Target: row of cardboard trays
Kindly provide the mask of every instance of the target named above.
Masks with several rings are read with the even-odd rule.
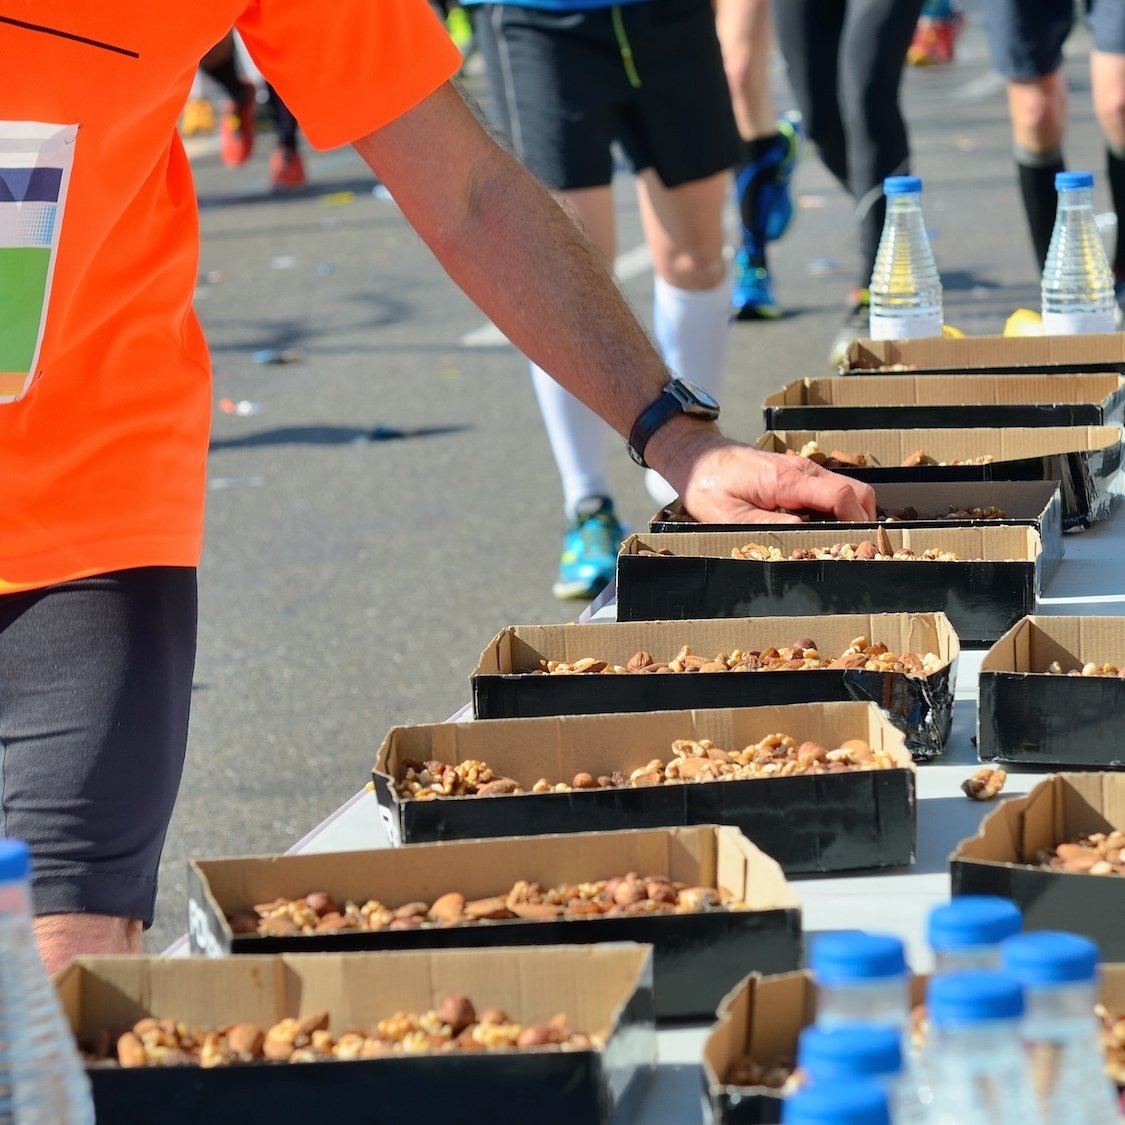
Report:
[[[1121,428],[1125,407],[1125,348],[1120,337],[1081,340],[941,341],[853,348],[849,369],[879,368],[879,375],[793,384],[768,400],[765,448],[855,449],[874,455],[880,466],[845,469],[874,483],[880,508],[916,508],[919,518],[884,525],[893,545],[954,551],[963,562],[732,559],[746,541],[783,549],[872,536],[872,528],[836,524],[775,532],[694,528],[674,509],[659,514],[649,534],[628,539],[618,560],[616,624],[508,627],[489,643],[471,680],[475,722],[394,727],[382,742],[372,774],[376,799],[394,849],[326,855],[199,859],[189,865],[189,937],[194,959],[80,959],[55,980],[80,1042],[155,1016],[207,1027],[328,1012],[336,1034],[400,1011],[423,1013],[457,992],[534,1025],[564,1011],[570,1027],[598,1031],[597,1049],[460,1052],[337,1062],[231,1067],[90,1066],[100,1120],[147,1122],[159,1102],[162,1121],[261,1119],[263,1105],[283,1106],[294,1121],[329,1107],[359,1121],[392,1120],[590,1122],[621,1120],[655,1059],[656,1022],[718,1018],[704,1049],[705,1102],[713,1122],[778,1121],[778,1092],[728,1083],[741,1059],[791,1056],[798,1030],[813,1017],[812,992],[802,964],[800,902],[785,876],[909,865],[915,859],[915,760],[938,756],[950,730],[959,648],[992,645],[981,667],[978,751],[983,762],[1118,768],[1117,730],[1125,678],[1058,674],[1125,650],[1125,620],[1034,617],[1037,597],[1063,553],[1063,533],[1106,519],[1121,493]],[[949,859],[954,893],[997,892],[1019,903],[1029,928],[1081,928],[1100,943],[1106,961],[1125,961],[1125,881],[1045,868],[1041,857],[1060,843],[1125,827],[1125,773],[1058,773],[995,809]],[[542,920],[502,917],[465,924],[279,933],[234,924],[258,907],[320,893],[333,903],[430,904],[453,890],[471,901],[503,895],[520,881],[578,885],[632,873],[660,874],[689,887],[722,888],[741,908]],[[778,730],[831,748],[860,739],[890,767],[738,781],[533,792],[534,780],[629,772],[683,738],[740,748]],[[542,674],[548,661],[625,663],[641,649],[666,662],[685,647],[700,656],[814,640],[821,654],[839,653],[859,635],[899,652],[934,655],[924,675],[862,667],[671,675]],[[400,790],[407,766],[432,760],[453,764],[479,760],[522,787],[517,795],[412,800]],[[1103,1001],[1125,1013],[1125,969],[1108,967]],[[989,456],[985,464],[893,467],[921,448],[936,462]],[[1004,515],[950,526],[949,510],[992,506]],[[973,375],[930,375],[979,367]]]

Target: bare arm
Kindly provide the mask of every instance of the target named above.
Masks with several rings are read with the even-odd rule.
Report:
[[[656,398],[671,375],[591,243],[536,179],[487,135],[454,88],[448,84],[395,121],[355,143],[358,152],[389,189],[405,215],[453,279],[527,357],[544,368],[625,437],[638,414]],[[874,512],[871,490],[802,460],[763,453],[726,439],[714,425],[681,415],[659,429],[646,448],[646,458],[677,489],[691,514],[705,521],[789,520],[772,512],[777,507],[820,509],[851,519],[869,518]]]

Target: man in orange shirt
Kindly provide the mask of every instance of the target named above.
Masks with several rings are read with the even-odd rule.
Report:
[[[0,53],[11,62],[0,90],[0,666],[0,833],[29,840],[34,858],[33,893],[39,951],[51,970],[78,954],[140,951],[142,928],[151,922],[158,862],[183,764],[195,639],[195,574],[201,547],[211,395],[207,350],[192,305],[198,258],[198,222],[189,168],[176,128],[199,59],[232,25],[318,148],[352,143],[456,282],[530,359],[546,367],[629,441],[637,459],[662,473],[697,518],[709,521],[794,520],[775,509],[814,508],[856,520],[873,515],[872,491],[802,460],[763,453],[723,437],[706,400],[674,380],[619,294],[599,255],[541,186],[489,138],[449,82],[462,58],[425,0],[342,0],[331,7],[274,0],[211,0],[154,8],[149,0],[115,0],[99,5],[44,4],[42,0],[0,2]]]

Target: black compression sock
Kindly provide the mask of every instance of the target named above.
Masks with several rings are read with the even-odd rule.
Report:
[[[1125,232],[1120,225],[1125,221],[1125,154],[1107,148],[1107,174],[1113,207],[1115,214],[1120,216],[1117,227],[1116,242],[1112,265],[1116,277],[1125,276]]]
[[[776,177],[776,163],[763,163],[763,158],[782,138],[778,132],[765,137],[743,142],[744,154],[743,161],[735,168],[735,181],[741,222],[744,232],[755,241],[764,242],[765,236],[760,198],[762,185]]]
[[[1045,262],[1056,215],[1057,195],[1054,182],[1056,173],[1064,170],[1063,160],[1059,159],[1042,165],[1032,166],[1017,162],[1020,189],[1037,260],[1041,272]]]
[[[212,67],[203,68],[206,73],[224,89],[233,101],[241,102],[244,96],[244,82],[238,70],[236,59],[233,55],[225,61]]]

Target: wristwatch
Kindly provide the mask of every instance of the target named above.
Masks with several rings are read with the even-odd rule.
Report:
[[[677,414],[681,413],[711,421],[717,420],[720,412],[719,404],[704,388],[693,382],[673,377],[662,389],[661,396],[642,411],[632,426],[627,444],[628,451],[631,457],[639,466],[647,468],[644,453],[648,442],[658,429]]]

